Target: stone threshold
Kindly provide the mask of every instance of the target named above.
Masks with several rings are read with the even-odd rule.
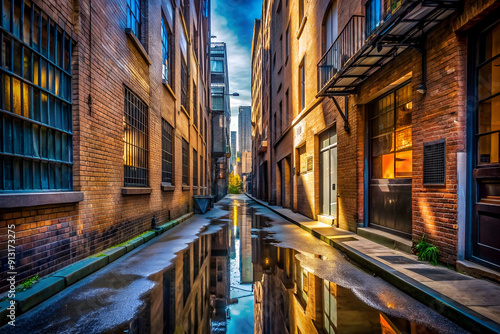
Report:
[[[357,233],[358,235],[382,245],[387,247],[393,249],[399,250],[412,255],[412,241],[396,235],[380,230],[374,228],[366,227],[357,227]]]
[[[157,231],[148,231],[123,243],[117,245],[102,251],[94,255],[67,266],[42,278],[30,288],[24,291],[16,292],[14,299],[17,317],[38,305],[52,296],[109,264],[143,244],[178,225],[193,216],[193,211],[176,219],[159,226]],[[11,304],[9,299],[0,302],[0,326],[4,325],[10,320],[7,316],[9,312],[8,308]],[[2,298],[7,297],[8,291],[0,296]]]
[[[430,308],[436,311],[465,329],[472,333],[500,333],[500,322],[496,322],[482,314],[477,312],[440,292],[429,287],[388,265],[348,245],[343,238],[332,238],[324,235],[319,232],[310,223],[302,223],[291,218],[284,213],[277,210],[266,203],[245,193],[249,198],[272,211],[276,214],[298,226],[312,235],[340,251],[363,268],[372,272],[394,286]],[[365,239],[361,235],[348,232],[348,234]]]

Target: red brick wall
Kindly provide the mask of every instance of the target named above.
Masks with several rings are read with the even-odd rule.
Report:
[[[182,29],[178,7],[176,13],[174,69],[175,75],[172,86],[175,98],[162,83],[161,61],[161,0],[149,1],[146,15],[149,21],[147,51],[152,63],[149,67],[145,60],[124,30],[126,23],[126,0],[111,2],[103,0],[93,0],[92,21],[88,2],[80,2],[80,7],[73,8],[73,1],[37,1],[41,8],[69,32],[73,32],[73,36],[77,42],[73,55],[73,141],[74,163],[73,171],[74,191],[83,191],[85,198],[83,202],[70,205],[56,205],[0,210],[0,229],[5,230],[7,224],[15,223],[19,281],[38,273],[42,276],[59,268],[131,238],[149,229],[154,215],[158,218],[158,223],[180,216],[193,208],[191,196],[201,190],[182,191],[181,138],[185,138],[190,144],[190,162],[193,148],[198,151],[198,172],[203,171],[208,133],[203,136],[192,124],[193,120],[180,111],[180,62],[179,34]],[[148,105],[149,119],[149,162],[151,194],[123,196],[121,190],[124,184],[123,167],[123,134],[124,86],[128,87]],[[161,192],[161,120],[163,116],[174,128],[174,168],[175,192]],[[188,63],[190,67],[190,90],[194,81],[199,90],[197,98],[203,109],[198,112],[208,119],[207,104],[209,91],[208,74],[199,71],[191,55],[192,45],[188,45]],[[190,19],[187,23],[190,34],[196,30],[188,26],[197,25],[197,31],[204,35],[198,39],[203,43],[209,42],[207,20]],[[6,238],[1,237],[0,244],[3,259],[7,247]],[[5,289],[6,280],[1,279],[0,291]],[[88,103],[89,93],[92,98],[91,109]],[[201,173],[199,183],[205,178]],[[203,44],[199,50],[206,50]]]

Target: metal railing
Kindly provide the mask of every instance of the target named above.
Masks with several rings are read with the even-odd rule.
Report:
[[[318,64],[319,90],[321,90],[331,79],[337,72],[341,70],[350,58],[362,47],[365,40],[365,20],[364,16],[353,15],[342,31],[340,33],[337,38],[320,60]]]

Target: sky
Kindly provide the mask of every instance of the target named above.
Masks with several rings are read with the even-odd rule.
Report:
[[[238,122],[237,118],[239,106],[251,106],[251,64],[250,59],[254,20],[261,17],[262,0],[211,0],[212,11],[211,14],[212,36],[217,36],[211,41],[226,42],[227,48],[229,80],[229,87],[230,93],[238,92],[240,97],[230,97],[231,103],[231,131],[237,131]]]

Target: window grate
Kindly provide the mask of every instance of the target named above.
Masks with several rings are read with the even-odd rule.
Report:
[[[188,103],[188,79],[187,66],[184,59],[182,59],[181,64],[181,104],[189,114]]]
[[[173,156],[173,148],[172,144],[173,136],[173,127],[166,121],[162,118],[162,182],[170,183],[173,184],[172,174]]]
[[[147,187],[149,184],[149,176],[148,161],[149,157],[148,150],[148,112],[146,104],[136,95],[125,87],[125,101],[124,124],[124,185],[131,187]]]
[[[424,143],[424,164],[423,168],[424,176],[424,184],[445,184],[445,142],[444,140],[436,143]]]
[[[197,151],[193,149],[193,186],[198,186],[198,158]]]
[[[0,66],[0,192],[29,191],[72,190],[72,87],[71,58],[73,43],[72,38],[37,6],[29,1],[4,1],[1,11],[0,22],[1,59]]]
[[[183,139],[182,142],[182,184],[185,185],[189,185],[189,145],[186,140]]]

